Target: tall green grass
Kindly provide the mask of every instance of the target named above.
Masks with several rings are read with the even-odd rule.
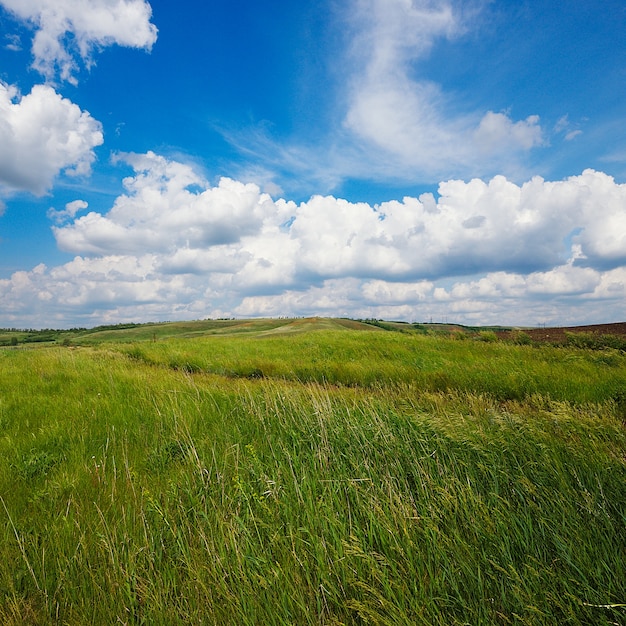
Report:
[[[384,333],[321,332],[278,336],[178,340],[78,349],[0,350],[0,622],[4,624],[441,624],[623,624],[626,599],[626,416],[623,398],[626,364],[622,353],[519,346]]]
[[[231,377],[270,378],[348,386],[412,385],[421,390],[438,391],[458,390],[487,394],[501,400],[523,399],[538,393],[559,401],[594,402],[621,397],[626,386],[626,355],[618,350],[607,349],[600,351],[561,347],[540,348],[522,345],[375,331],[348,332],[333,330],[289,335],[284,334],[231,337],[204,337],[191,341],[176,339],[158,342],[138,342],[115,347],[138,361],[161,365],[182,371],[211,373]]]

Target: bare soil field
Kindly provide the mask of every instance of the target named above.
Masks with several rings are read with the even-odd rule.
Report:
[[[594,334],[599,336],[603,335],[626,336],[626,322],[568,327],[553,327],[526,329],[522,330],[534,341],[540,342],[561,343],[566,342],[567,334],[572,333]],[[499,333],[502,337],[508,337],[512,335],[511,331]]]

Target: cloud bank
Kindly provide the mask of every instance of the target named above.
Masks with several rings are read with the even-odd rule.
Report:
[[[212,187],[188,165],[149,153],[121,155],[117,158],[134,169],[124,181],[126,190],[106,214],[91,212],[78,216],[88,206],[79,200],[50,215],[58,222],[52,229],[60,248],[78,256],[63,266],[48,268],[42,265],[0,281],[0,297],[5,311],[17,320],[60,319],[86,324],[131,319],[185,319],[203,317],[279,315],[345,315],[353,317],[385,317],[422,321],[431,317],[502,323],[566,322],[589,315],[589,303],[598,302],[598,318],[624,318],[626,275],[626,185],[616,183],[610,176],[590,169],[560,182],[535,177],[520,186],[498,175],[487,182],[452,180],[440,183],[438,193],[373,205],[319,195],[299,204],[262,193],[256,185],[224,178]]]

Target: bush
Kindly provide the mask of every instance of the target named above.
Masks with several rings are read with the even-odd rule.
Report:
[[[566,332],[566,336],[568,345],[579,348],[601,350],[599,349],[611,348],[623,351],[626,351],[626,338],[619,335],[586,333],[579,332],[573,333]]]
[[[532,342],[531,336],[522,331],[512,331],[511,338],[512,342],[518,345],[530,345]]]
[[[481,341],[492,343],[493,342],[495,342],[499,339],[494,331],[480,331],[478,334],[477,339]]]

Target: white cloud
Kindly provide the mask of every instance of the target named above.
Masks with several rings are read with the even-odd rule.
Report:
[[[489,111],[484,116],[475,132],[473,146],[478,148],[482,152],[489,154],[499,154],[513,148],[528,150],[542,143],[541,129],[539,125],[539,119],[537,115],[529,116],[526,120],[514,122],[505,114]]]
[[[428,281],[421,281],[414,283],[392,283],[381,280],[364,281],[361,287],[361,292],[364,302],[370,306],[378,307],[392,305],[415,305],[423,302],[433,295],[434,286],[432,282]]]
[[[529,276],[527,282],[529,293],[534,294],[561,295],[573,295],[593,293],[600,283],[601,277],[600,273],[590,268],[573,267],[570,263],[556,268],[547,272],[535,273]]]
[[[128,193],[120,196],[105,216],[92,211],[68,224],[52,227],[60,249],[84,255],[160,254],[163,270],[205,273],[224,263],[243,272],[236,282],[252,287],[257,277],[263,275],[261,283],[282,284],[300,280],[323,280],[348,276],[396,281],[428,279],[507,270],[546,271],[570,259],[573,265],[603,268],[626,263],[626,185],[619,185],[608,175],[591,170],[563,181],[549,182],[537,177],[520,186],[499,175],[487,182],[478,179],[440,182],[437,201],[429,195],[373,205],[350,202],[330,196],[315,196],[299,205],[283,200],[274,201],[255,185],[222,178],[214,188],[196,174],[191,166],[152,153],[119,157],[133,166],[136,174],[123,180]],[[72,209],[85,208],[82,204],[72,205]]]
[[[129,193],[118,197],[112,209],[104,216],[93,211],[67,226],[53,229],[60,248],[66,251],[90,254],[113,254],[140,253],[147,250],[153,252],[171,252],[185,247],[198,249],[240,241],[243,236],[257,233],[266,220],[279,223],[282,218],[287,219],[289,211],[285,203],[273,203],[269,195],[260,193],[258,186],[222,178],[217,187],[211,187],[188,165],[166,159],[151,152],[144,155],[119,155],[118,160],[133,165],[135,176],[126,178],[123,183]],[[203,189],[195,192],[194,187]]]
[[[58,74],[62,80],[76,83],[75,74],[78,70],[77,57],[88,67],[93,65],[93,51],[112,44],[150,50],[157,37],[157,29],[150,21],[152,7],[144,0],[0,0],[0,4],[23,20],[33,25],[36,31],[33,39],[32,50],[34,58],[33,67],[51,81]]]
[[[22,50],[21,40],[19,35],[13,34],[6,34],[5,37],[6,42],[4,48],[11,51],[18,52]]]
[[[61,172],[71,175],[87,175],[95,158],[94,148],[104,143],[101,124],[88,113],[46,85],[35,85],[29,95],[21,96],[16,88],[0,82],[0,191],[26,190],[38,195],[43,194],[52,184],[55,177]]]
[[[620,267],[612,270],[601,273],[599,283],[592,294],[593,298],[604,301],[621,301],[622,316],[619,318],[623,320],[626,316],[626,312],[624,304],[626,301],[626,267]]]
[[[573,130],[567,133],[564,137],[566,141],[570,141],[582,134],[582,130],[576,129],[578,130]]]
[[[554,127],[554,132],[558,134],[563,134],[566,141],[570,141],[582,134],[583,131],[579,129],[574,127],[570,122],[568,115],[563,115],[557,122]]]
[[[407,173],[417,170],[424,176],[440,176],[449,171],[482,173],[493,168],[496,160],[501,167],[503,157],[513,163],[517,155],[543,143],[542,132],[537,115],[531,116],[524,120],[514,121],[506,113],[489,111],[485,113],[471,112],[460,114],[451,112],[459,106],[433,82],[419,75],[417,63],[425,58],[437,40],[459,36],[467,26],[449,2],[442,0],[360,0],[356,5],[356,15],[359,32],[355,37],[353,75],[350,82],[349,104],[345,122],[347,128],[375,149],[384,151],[384,159],[391,159],[395,168]]]
[[[159,260],[154,254],[139,257],[123,256],[98,257],[93,259],[78,257],[63,266],[47,268],[41,264],[29,272],[16,272],[8,279],[0,279],[0,303],[4,324],[22,327],[62,327],[120,322],[195,319],[210,317],[300,316],[307,315],[342,316],[361,318],[403,319],[409,321],[453,321],[469,324],[505,324],[532,325],[536,323],[572,324],[622,320],[626,314],[626,268],[618,268],[603,273],[585,269],[584,289],[574,281],[571,267],[556,268],[548,273],[527,275],[501,272],[489,274],[479,280],[459,281],[446,287],[424,281],[413,283],[395,283],[348,278],[328,279],[317,285],[309,285],[267,293],[250,293],[233,289],[232,274],[180,275],[164,274],[159,271]]]
[[[58,215],[68,222],[52,227],[60,246],[79,255],[66,265],[18,273],[0,283],[0,299],[3,315],[43,315],[43,310],[76,319],[89,310],[93,323],[129,319],[184,319],[195,317],[322,314],[419,320],[447,317],[470,323],[533,323],[537,321],[578,321],[620,319],[626,314],[624,294],[626,187],[603,173],[590,170],[562,181],[546,181],[537,177],[520,186],[499,175],[486,182],[478,179],[442,181],[437,194],[372,205],[317,195],[299,205],[283,199],[273,200],[256,186],[224,178],[213,187],[189,166],[151,153],[119,157],[134,168],[134,174],[125,179],[126,194],[119,196],[108,213],[77,214],[86,208],[84,201],[69,203]]]
[[[82,211],[88,208],[88,203],[82,200],[75,200],[67,203],[64,210],[57,211],[52,208],[50,208],[47,214],[48,218],[54,221],[58,224],[60,224],[74,218],[78,212]]]
[[[330,109],[326,118],[332,120],[329,128],[321,127],[304,141],[276,141],[268,134],[266,125],[237,132],[222,131],[225,138],[252,162],[273,170],[269,177],[280,181],[284,188],[332,191],[345,179],[358,179],[429,183],[451,176],[459,177],[488,176],[497,172],[518,178],[524,178],[530,151],[547,144],[538,114],[516,119],[510,111],[479,109],[466,102],[467,96],[447,90],[437,81],[439,77],[426,71],[426,61],[434,45],[464,36],[475,27],[474,18],[479,2],[464,3],[441,0],[349,0],[341,10],[344,41],[348,42],[345,51],[333,51],[333,75],[341,77],[325,95]]]

